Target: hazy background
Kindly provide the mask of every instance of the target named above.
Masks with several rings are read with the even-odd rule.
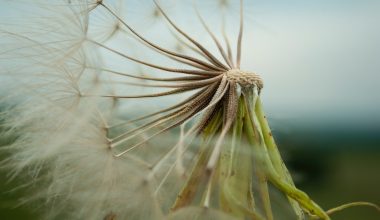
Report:
[[[380,94],[380,42],[380,30],[379,26],[380,16],[380,1],[329,1],[268,1],[254,1],[253,14],[253,25],[247,30],[245,55],[244,63],[249,67],[260,73],[264,77],[266,89],[263,95],[270,112],[274,115],[289,117],[294,117],[294,113],[301,114],[310,114],[306,117],[337,115],[344,117],[375,117],[379,120],[380,112],[380,103],[378,94]]]
[[[244,63],[253,68],[264,77],[265,86],[263,98],[280,146],[284,151],[299,186],[307,192],[324,207],[331,207],[345,202],[366,200],[380,204],[380,198],[380,80],[380,1],[321,1],[254,1],[253,27],[249,34],[250,49],[245,49]],[[380,219],[380,214],[369,208],[353,208],[336,214],[333,219],[351,220],[360,219]]]
[[[266,111],[278,142],[299,186],[326,209],[351,201],[368,201],[380,204],[380,100],[380,1],[376,0],[353,1],[333,0],[307,1],[301,0],[279,1],[260,1],[246,0],[247,12],[242,65],[244,69],[256,71],[263,77],[265,85],[263,96]],[[26,208],[10,209],[15,203],[15,196],[7,192],[13,185],[2,184],[0,197],[0,219],[32,219],[33,214]],[[372,220],[379,219],[380,215],[370,208],[360,207],[350,209],[334,215],[334,219],[359,219]],[[6,1],[0,1],[0,14],[7,14]]]

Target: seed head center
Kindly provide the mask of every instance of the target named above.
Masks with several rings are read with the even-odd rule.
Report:
[[[228,81],[238,83],[240,86],[245,87],[251,87],[256,86],[260,89],[264,88],[263,87],[263,82],[260,76],[257,74],[256,73],[243,71],[239,69],[231,69],[225,73],[226,76]]]

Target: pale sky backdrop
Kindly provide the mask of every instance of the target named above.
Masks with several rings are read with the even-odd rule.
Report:
[[[242,68],[254,71],[262,75],[265,85],[263,97],[268,115],[278,118],[311,117],[311,118],[336,117],[359,120],[363,118],[371,120],[380,120],[380,0],[322,0],[316,1],[294,0],[285,1],[281,0],[268,1],[260,0],[246,0],[245,3],[249,9],[246,15],[247,19],[245,33]],[[7,7],[0,7],[0,14],[7,15]]]
[[[256,1],[253,28],[249,28],[249,36],[245,39],[253,39],[245,42],[251,44],[244,50],[245,56],[244,64],[262,74],[265,80],[265,89],[263,94],[268,110],[274,114],[295,117],[290,111],[295,111],[299,114],[309,114],[312,118],[314,114],[336,115],[346,117],[380,117],[380,1],[345,1],[341,0],[329,1],[300,1]]]

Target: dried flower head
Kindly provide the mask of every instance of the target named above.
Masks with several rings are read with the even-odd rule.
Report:
[[[16,1],[8,4],[20,7],[14,12],[19,15],[25,9],[26,14],[0,26],[1,34],[4,38],[0,59],[3,68],[0,73],[12,93],[6,93],[1,100],[17,103],[12,109],[1,114],[8,133],[17,134],[17,140],[1,149],[9,154],[2,167],[11,169],[13,177],[25,172],[32,177],[27,187],[43,185],[37,193],[29,196],[28,201],[43,200],[50,207],[47,218],[93,219],[281,219],[284,214],[299,219],[305,219],[305,215],[326,219],[338,209],[326,212],[303,192],[296,188],[278,150],[265,116],[260,98],[264,83],[257,73],[241,69],[244,25],[243,0],[239,5],[239,25],[236,43],[232,44],[224,19],[220,19],[222,28],[222,42],[203,17],[200,2],[192,4],[200,27],[197,31],[209,38],[216,50],[211,50],[191,32],[185,31],[157,0],[153,0],[149,14],[157,19],[157,24],[149,26],[148,30],[138,30],[138,13],[129,13],[137,2],[96,0],[88,1],[73,0],[39,1],[28,3]],[[236,2],[224,0],[217,2],[223,12]],[[191,2],[184,1],[181,13],[187,12]]]

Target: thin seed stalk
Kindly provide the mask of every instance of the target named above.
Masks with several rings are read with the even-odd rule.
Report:
[[[217,133],[222,123],[221,119],[222,115],[220,111],[219,113],[215,115],[208,125],[204,130],[203,135],[203,142],[200,149],[194,166],[189,177],[183,187],[181,191],[178,195],[174,203],[171,208],[172,212],[192,203],[196,195],[199,188],[203,181],[203,178],[205,174],[205,170],[207,165],[208,159],[212,151],[211,147],[208,147],[213,137]]]
[[[249,92],[244,94],[244,108],[246,112],[246,116],[244,119],[244,124],[245,134],[254,156],[254,174],[257,179],[258,189],[259,193],[260,201],[263,207],[266,219],[271,220],[273,219],[273,215],[270,201],[270,197],[268,187],[268,181],[267,177],[263,168],[262,159],[262,155],[266,150],[262,143],[262,132],[260,127],[256,116],[252,110],[256,102],[257,97],[251,97],[252,93]]]
[[[240,97],[238,108],[237,116],[230,133],[231,139],[229,144],[223,146],[219,161],[219,182],[221,187],[219,199],[220,206],[222,210],[234,216],[238,219],[245,219],[245,216],[251,216],[255,219],[262,219],[255,211],[255,203],[252,188],[252,174],[253,172],[252,155],[247,153],[246,145],[242,145],[243,125],[244,113],[245,115],[243,104]]]

